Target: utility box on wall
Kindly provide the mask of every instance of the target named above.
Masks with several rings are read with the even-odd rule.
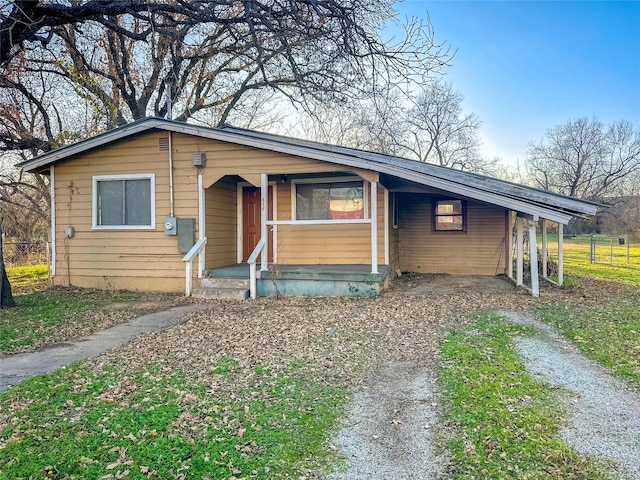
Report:
[[[182,218],[178,218],[177,221],[178,250],[181,253],[187,253],[195,243],[195,219]]]
[[[168,235],[177,235],[177,219],[174,217],[165,217],[164,223],[165,227],[165,234]]]

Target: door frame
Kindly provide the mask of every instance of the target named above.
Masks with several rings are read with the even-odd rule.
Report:
[[[243,257],[243,226],[244,222],[243,215],[243,189],[246,187],[256,188],[260,189],[260,186],[257,187],[249,182],[238,182],[237,185],[237,263],[242,263]],[[277,187],[278,183],[275,181],[269,181],[268,186],[272,188],[272,215],[273,221],[277,221]],[[277,263],[278,259],[277,244],[277,225],[268,225],[267,228],[271,228],[273,232],[273,243],[272,247],[273,251],[273,263]]]

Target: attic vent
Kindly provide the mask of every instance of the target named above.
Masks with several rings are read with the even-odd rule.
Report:
[[[160,138],[159,139],[159,151],[168,151],[169,149],[169,138],[167,137],[162,137]]]

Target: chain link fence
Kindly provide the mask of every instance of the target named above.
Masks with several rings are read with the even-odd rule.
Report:
[[[48,242],[19,242],[3,241],[3,251],[5,267],[27,266],[43,264],[48,265],[50,256],[50,246]]]
[[[640,264],[640,242],[636,241],[632,238],[624,235],[609,235],[593,234],[589,236],[589,243],[585,253],[588,254],[589,263],[607,264],[614,265],[633,264],[637,265]]]

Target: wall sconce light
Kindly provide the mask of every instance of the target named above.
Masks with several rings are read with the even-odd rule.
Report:
[[[65,229],[66,236],[69,238],[71,238],[74,236],[75,232],[75,230],[73,226],[67,226]]]
[[[282,174],[280,179],[281,183],[286,183],[287,179],[287,175],[286,174]]]

